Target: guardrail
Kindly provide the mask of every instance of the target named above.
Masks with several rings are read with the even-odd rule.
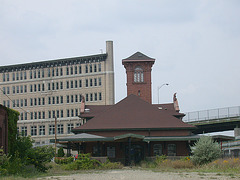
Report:
[[[233,106],[235,107],[230,107],[224,108],[214,109],[199,111],[190,112],[186,113],[185,117],[183,117],[183,121],[186,122],[190,122],[212,120],[216,120],[238,117],[240,116],[240,106]]]

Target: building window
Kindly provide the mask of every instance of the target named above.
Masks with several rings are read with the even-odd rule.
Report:
[[[94,93],[94,101],[97,101],[97,93]]]
[[[78,102],[78,95],[75,95],[75,102]]]
[[[103,93],[99,92],[99,99],[101,102],[102,98],[102,94]]]
[[[67,109],[67,117],[70,117],[70,111],[71,110]]]
[[[37,86],[38,85],[34,84],[34,92],[38,91],[37,90]]]
[[[71,81],[71,88],[73,88],[73,81]]]
[[[71,117],[74,117],[74,109],[71,109]]]
[[[66,89],[69,89],[69,81],[66,81]]]
[[[20,116],[21,120],[23,120],[23,113],[21,111]]]
[[[27,120],[27,112],[25,112],[25,120]]]
[[[37,126],[31,126],[31,136],[36,136],[37,134]]]
[[[24,106],[27,106],[27,99],[24,99]]]
[[[93,101],[93,95],[94,94],[90,93],[90,101]]]
[[[94,78],[94,86],[97,86],[97,78]]]
[[[15,81],[15,73],[13,73],[12,76],[12,80]]]
[[[51,104],[51,97],[48,97],[48,104]]]
[[[92,79],[90,79],[90,87],[92,87],[93,83]]]
[[[101,86],[102,85],[101,76],[99,79],[99,86]]]
[[[73,127],[74,129],[74,124],[72,123],[67,125],[68,129],[68,134],[73,133],[71,131]]]
[[[52,70],[48,69],[48,77],[52,76],[51,75],[51,71]]]
[[[85,87],[88,87],[88,79],[86,79],[85,82]]]
[[[45,111],[43,111],[42,114],[42,119],[45,119]]]
[[[176,156],[176,144],[168,144],[168,156]]]
[[[82,80],[79,80],[79,88],[83,87],[82,86]]]
[[[23,80],[23,75],[21,71],[20,74],[20,80]]]
[[[56,82],[56,90],[60,89],[59,88],[59,82]]]
[[[36,70],[34,70],[34,77],[36,80]]]
[[[75,80],[75,88],[78,88],[78,82],[79,81]]]
[[[153,150],[154,156],[161,156],[162,154],[162,144],[154,144],[153,146]]]
[[[52,82],[52,90],[55,90],[55,84],[56,83]]]
[[[101,64],[98,64],[98,71],[101,72]]]
[[[42,77],[41,76],[40,70],[38,70],[38,78]]]
[[[69,100],[69,95],[67,95],[67,103],[71,102]]]
[[[64,132],[63,124],[58,124],[58,129],[56,130],[58,130],[57,134],[63,134]]]
[[[7,81],[6,80],[5,74],[3,74],[2,78],[3,76],[3,82]]]
[[[66,75],[69,75],[69,69],[70,68],[66,67]]]
[[[61,80],[60,85],[60,89],[63,89],[63,82]]]
[[[48,117],[51,118],[51,111],[49,109],[48,113]]]
[[[75,67],[75,74],[77,74],[77,69],[78,69],[76,65]]]
[[[59,76],[59,70],[60,69],[56,68],[56,76]]]
[[[144,82],[143,69],[140,67],[136,67],[134,71],[134,82],[141,83],[139,82]]]
[[[22,126],[21,128],[21,132],[22,136],[27,136],[27,126]]]
[[[17,86],[17,93],[19,93],[19,86]]]
[[[15,94],[15,86],[13,86],[12,89],[12,93]]]
[[[73,67],[70,67],[70,72],[72,76],[73,74]]]
[[[89,70],[90,68],[90,73],[92,73],[92,64],[90,64]]]
[[[56,96],[56,104],[59,104],[59,96]]]
[[[60,76],[63,76],[63,70],[64,69],[60,68]]]
[[[60,102],[62,105],[63,101],[63,96],[60,96]]]
[[[44,69],[42,69],[42,78],[44,78]]]
[[[30,71],[29,74],[29,78],[32,79],[32,71]]]
[[[85,97],[87,103],[88,100],[89,102],[88,94],[86,94],[86,99]]]
[[[97,72],[97,66],[98,65],[94,64],[94,72]]]
[[[37,119],[37,112],[34,112],[34,119]]]
[[[88,65],[85,65],[85,73],[88,73]]]
[[[31,111],[30,116],[33,121],[33,112],[32,113]]]
[[[24,92],[27,93],[27,85],[24,85]]]
[[[54,135],[55,133],[55,125],[49,125],[49,135]]]
[[[39,128],[39,135],[45,135],[45,125],[40,125]]]
[[[45,91],[45,87],[43,83],[42,86],[42,91]]]
[[[82,73],[82,69],[80,64],[79,66],[79,73],[80,75]]]
[[[55,73],[54,68],[52,68],[52,77],[54,77]]]
[[[41,119],[41,112],[38,112],[38,119]]]
[[[63,118],[63,110],[61,110],[60,114],[61,112],[61,118]]]
[[[75,116],[78,116],[78,109],[75,109]]]

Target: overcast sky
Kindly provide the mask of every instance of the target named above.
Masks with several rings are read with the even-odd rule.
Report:
[[[164,1],[148,0],[53,0],[10,0],[0,0],[0,66],[38,61],[80,56],[97,54],[101,53],[101,49],[105,52],[106,40],[112,40],[114,44],[115,90],[115,101],[117,102],[126,97],[126,77],[125,70],[122,64],[122,59],[126,58],[139,51],[148,56],[156,59],[152,72],[152,87],[153,103],[158,103],[157,88],[167,82],[170,86],[163,86],[159,92],[160,103],[172,103],[173,93],[177,92],[181,112],[185,112],[233,106],[240,106],[240,0],[234,0],[184,0],[168,0]]]

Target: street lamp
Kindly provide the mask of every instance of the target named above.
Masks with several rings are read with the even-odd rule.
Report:
[[[167,83],[166,83],[162,84],[162,85],[158,87],[158,105],[159,103],[159,93],[160,87],[161,89],[164,85],[168,86],[170,84]]]

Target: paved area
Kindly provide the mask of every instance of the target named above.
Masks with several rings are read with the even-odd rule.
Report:
[[[240,179],[240,175],[238,176],[234,176],[230,174],[226,174],[224,175],[220,173],[208,173],[186,172],[178,172],[180,173],[174,172],[156,172],[144,170],[110,170],[106,171],[98,171],[82,173],[78,174],[74,174],[66,176],[54,176],[42,178],[39,178],[39,180],[47,180],[45,179],[54,180],[106,180],[205,180],[211,180],[215,179],[220,180],[227,180]]]

